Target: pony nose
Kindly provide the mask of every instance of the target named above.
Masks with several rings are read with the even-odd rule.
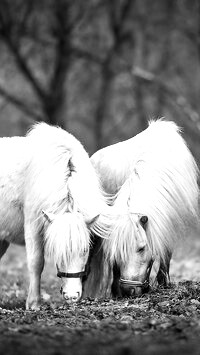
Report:
[[[69,303],[74,303],[80,300],[81,296],[80,297],[80,292],[75,292],[77,293],[73,296],[67,296],[69,295],[65,292],[62,293],[64,299]]]
[[[143,292],[143,291],[142,287],[135,286],[135,287],[126,286],[120,285],[121,293],[122,291],[122,296],[129,297],[134,297],[141,296]]]

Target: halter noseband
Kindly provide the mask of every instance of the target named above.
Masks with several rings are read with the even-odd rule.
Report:
[[[90,267],[88,262],[85,267],[85,270],[80,272],[73,273],[63,272],[59,270],[58,265],[57,268],[57,277],[61,278],[65,277],[63,278],[84,278],[86,279],[90,271]]]
[[[87,276],[88,272],[86,268],[85,270],[80,272],[74,273],[67,273],[59,271],[57,273],[57,277],[62,278],[62,277],[69,278],[80,278],[86,276]]]
[[[120,278],[119,282],[120,284],[128,287],[131,288],[139,287],[144,288],[148,288],[149,284],[149,281],[146,279],[144,282],[128,280]]]

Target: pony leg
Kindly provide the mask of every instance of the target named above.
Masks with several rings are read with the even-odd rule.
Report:
[[[2,258],[9,246],[9,243],[5,240],[1,240],[0,243],[0,260]]]
[[[26,303],[26,309],[39,310],[41,302],[41,295],[40,288],[41,276],[44,266],[44,249],[42,244],[42,240],[41,236],[36,233],[30,225],[26,225],[25,232],[26,251],[27,255],[27,261],[29,273],[29,288],[28,295]]]
[[[160,267],[157,276],[157,281],[160,286],[162,286],[167,287],[170,283],[170,278],[169,274],[170,262],[172,254],[173,253],[169,252],[167,254],[167,259],[165,265],[161,260],[160,265]]]
[[[121,293],[119,285],[120,274],[120,270],[116,263],[113,266],[113,280],[111,288],[112,295],[114,298],[122,296],[121,295]]]

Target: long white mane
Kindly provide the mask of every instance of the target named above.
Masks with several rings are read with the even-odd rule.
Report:
[[[33,215],[34,224],[33,228],[44,229],[45,243],[46,252],[54,257],[56,263],[63,261],[68,263],[72,260],[74,256],[89,249],[90,237],[86,222],[91,220],[95,216],[101,213],[105,213],[107,207],[106,202],[101,190],[97,176],[93,167],[85,150],[79,141],[70,134],[60,128],[41,123],[34,126],[26,138],[29,143],[30,162],[27,169],[25,179],[25,196],[27,196],[25,202],[29,215]],[[46,211],[55,217],[49,225],[43,223],[42,214],[42,210]]]
[[[164,263],[168,251],[172,251],[175,243],[179,237],[186,235],[188,231],[188,227],[198,219],[198,201],[199,191],[197,182],[198,176],[198,169],[196,163],[185,142],[181,136],[179,128],[172,122],[160,121],[152,121],[146,130],[130,140],[120,143],[120,149],[124,156],[124,162],[118,161],[118,166],[114,160],[114,167],[115,183],[117,188],[117,179],[119,175],[119,182],[118,186],[122,185],[117,194],[113,207],[116,212],[116,225],[111,234],[109,240],[104,240],[104,248],[106,255],[112,258],[120,256],[122,260],[127,260],[126,258],[131,255],[134,244],[134,233],[137,233],[138,227],[134,222],[133,218],[134,214],[140,214],[148,216],[147,238],[153,254],[158,256]],[[98,154],[92,158],[98,171],[98,166],[102,165],[103,159],[98,162]],[[106,175],[101,178],[105,181],[105,187],[112,183],[110,179],[108,182]],[[116,150],[116,159],[118,159],[117,148]],[[104,173],[108,167],[104,166]],[[104,152],[106,157],[106,147]],[[112,165],[108,175],[112,170]],[[115,149],[113,145],[113,153]]]

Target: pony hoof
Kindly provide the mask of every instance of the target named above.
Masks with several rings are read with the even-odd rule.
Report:
[[[37,311],[39,311],[41,308],[41,303],[39,302],[34,301],[32,302],[28,302],[27,300],[26,305],[26,310]]]

